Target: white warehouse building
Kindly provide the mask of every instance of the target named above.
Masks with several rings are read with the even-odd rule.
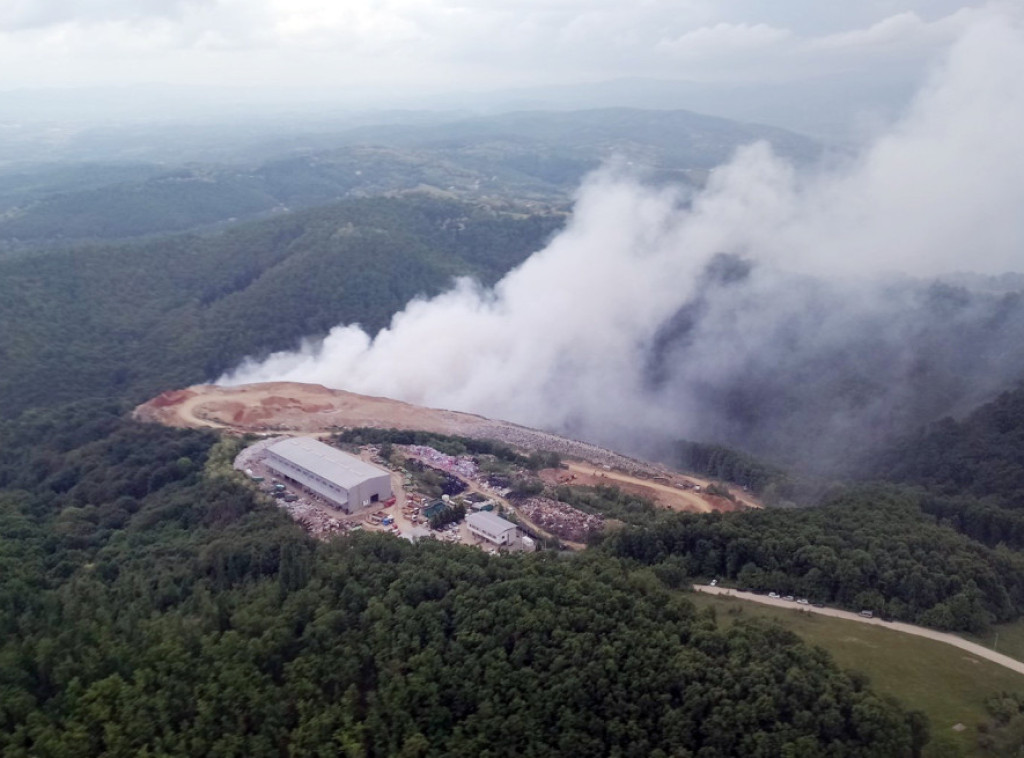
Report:
[[[496,545],[512,545],[515,539],[517,529],[516,525],[488,511],[473,512],[466,516],[465,521],[471,533]]]
[[[355,513],[377,502],[389,499],[392,495],[391,474],[387,471],[312,438],[296,437],[283,439],[266,448],[264,461],[268,468],[285,478],[290,479],[322,497],[347,513]]]

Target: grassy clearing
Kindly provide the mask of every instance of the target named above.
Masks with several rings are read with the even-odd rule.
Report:
[[[1024,662],[1024,619],[1012,623],[996,625],[991,631],[982,636],[965,635],[968,639]]]
[[[720,623],[730,623],[743,618],[761,618],[777,621],[810,643],[825,648],[842,668],[862,672],[870,678],[873,688],[881,694],[897,698],[908,707],[924,711],[931,720],[933,738],[925,756],[979,755],[976,745],[978,723],[988,719],[983,705],[986,698],[1001,691],[1024,691],[1024,677],[987,661],[975,659],[966,652],[938,642],[877,627],[792,609],[775,608],[733,598],[715,597],[694,592],[692,599],[699,608],[714,607]],[[1024,646],[1024,623],[1018,623],[1000,634],[999,651],[1012,655],[1010,644]],[[968,728],[956,733],[951,728],[960,722]]]

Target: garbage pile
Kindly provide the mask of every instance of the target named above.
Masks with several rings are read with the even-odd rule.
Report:
[[[470,456],[452,456],[444,454],[429,446],[411,445],[406,448],[409,454],[438,469],[455,475],[465,479],[475,480],[479,472],[477,465]]]
[[[320,539],[325,539],[334,535],[346,533],[352,529],[353,525],[336,519],[315,505],[305,501],[301,500],[295,502],[279,502],[280,506],[288,513],[290,517],[301,525],[313,536]]]
[[[518,505],[518,510],[530,521],[558,538],[574,542],[585,542],[590,535],[601,531],[604,526],[604,518],[598,515],[588,514],[562,502],[546,498],[534,497],[526,500]]]

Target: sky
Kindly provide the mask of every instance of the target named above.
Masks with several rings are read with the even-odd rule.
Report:
[[[0,90],[97,87],[143,84],[349,89],[385,88],[395,92],[437,92],[578,83],[635,77],[712,82],[774,82],[855,71],[884,76],[910,75],[924,70],[977,15],[990,12],[993,4],[929,0],[862,0],[854,3],[814,0],[383,0],[5,0],[0,5]]]

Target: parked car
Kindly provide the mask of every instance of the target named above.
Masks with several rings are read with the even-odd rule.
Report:
[[[781,598],[787,601],[794,601],[794,596],[790,595],[788,595]]]
[[[774,592],[769,592],[768,597],[777,599],[780,597],[778,593]]]
[[[796,602],[803,605],[808,605],[809,603],[808,599],[804,598],[799,598]]]

